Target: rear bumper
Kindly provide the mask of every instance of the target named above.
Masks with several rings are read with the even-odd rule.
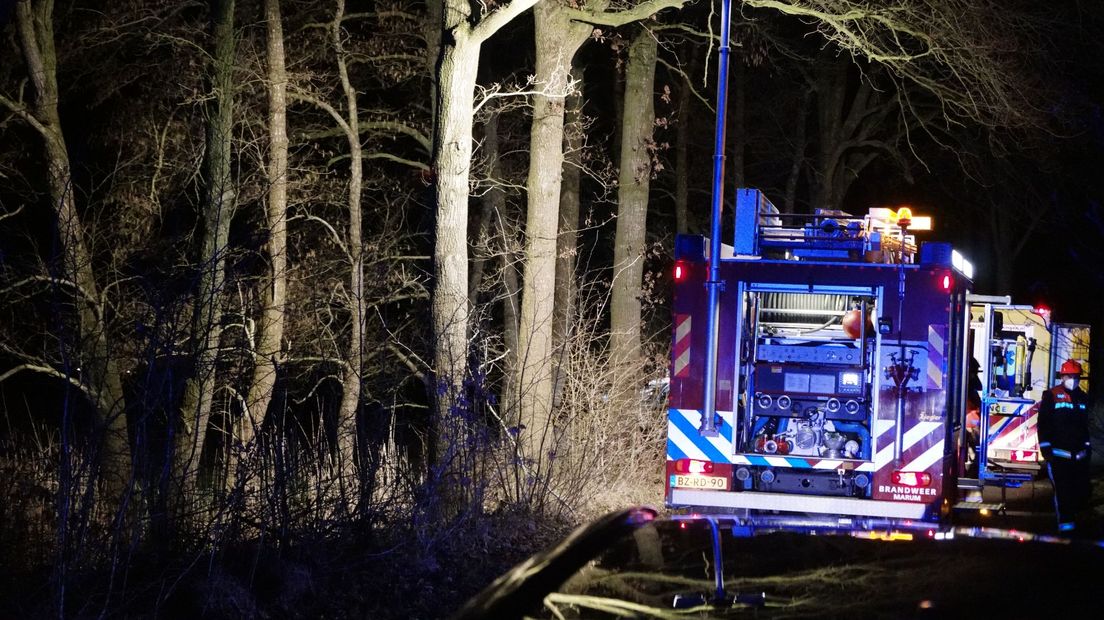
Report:
[[[671,489],[669,502],[672,507],[689,506],[781,511],[789,512],[863,516],[905,519],[923,519],[928,512],[930,504],[882,501],[856,498],[801,495],[747,491],[739,492],[723,492],[682,489]]]

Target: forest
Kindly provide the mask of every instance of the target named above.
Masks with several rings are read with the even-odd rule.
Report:
[[[732,0],[731,49],[720,50],[721,2],[700,0],[0,0],[0,578],[0,616],[440,617],[496,576],[576,525],[615,507],[662,504],[672,251],[676,233],[707,234],[716,169],[727,214],[739,187],[759,187],[787,214],[906,205],[936,219],[932,237],[961,246],[978,268],[976,289],[1049,305],[1064,320],[1104,326],[1104,208],[1101,28],[1104,6],[1073,0]],[[727,106],[717,106],[718,56],[729,58]],[[719,108],[724,158],[714,157]]]

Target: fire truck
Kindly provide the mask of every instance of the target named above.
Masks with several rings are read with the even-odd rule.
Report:
[[[930,218],[914,217],[909,208],[876,208],[861,216],[821,209],[809,215],[783,214],[757,189],[737,189],[732,245],[723,244],[722,225],[731,0],[722,0],[710,229],[709,237],[680,235],[676,238],[665,495],[667,507],[739,515],[748,523],[874,530],[881,527],[932,527],[946,523],[961,499],[989,484],[1005,489],[1030,478],[1038,460],[1035,402],[1052,382],[1057,360],[1088,357],[1088,332],[1084,326],[1052,326],[1041,312],[1041,324],[1008,299],[973,296],[973,265],[948,243],[917,241],[916,232],[930,229]],[[977,407],[979,433],[970,432],[968,404]]]
[[[1013,486],[1037,475],[1041,464],[1037,433],[1038,407],[1043,393],[1057,382],[1056,372],[1063,360],[1076,359],[1088,368],[1090,337],[1089,326],[1053,322],[1049,308],[1039,306],[1013,305],[1009,297],[970,296],[971,307],[970,338],[973,364],[978,374],[980,435],[984,448],[975,451],[979,478],[992,483]]]
[[[741,188],[737,193],[734,245],[717,246],[701,236],[680,236],[676,239],[665,500],[669,507],[737,513],[763,520],[800,518],[874,527],[882,523],[936,524],[948,516],[958,497],[965,456],[964,443],[973,266],[947,243],[917,243],[916,232],[931,227],[928,218],[913,217],[909,210],[874,209],[859,218],[840,211],[819,211],[811,215],[782,215],[760,191]]]

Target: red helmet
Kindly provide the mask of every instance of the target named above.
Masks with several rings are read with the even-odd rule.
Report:
[[[1080,376],[1083,371],[1081,364],[1074,360],[1070,359],[1064,362],[1061,366],[1059,372],[1060,375],[1075,375]]]

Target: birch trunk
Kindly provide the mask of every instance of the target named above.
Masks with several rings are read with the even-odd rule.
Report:
[[[265,0],[265,19],[267,30],[267,48],[270,148],[267,174],[268,190],[266,217],[269,237],[266,247],[268,263],[268,282],[262,293],[262,313],[259,321],[254,353],[254,371],[247,401],[250,421],[258,427],[262,426],[272,399],[280,360],[284,328],[287,282],[287,229],[286,224],[287,194],[288,142],[286,117],[287,105],[287,80],[280,0]]]
[[[348,310],[350,315],[350,339],[343,372],[343,392],[337,420],[337,460],[343,481],[352,484],[356,471],[357,416],[361,393],[361,380],[363,372],[364,335],[366,315],[364,292],[362,225],[363,219],[361,198],[363,179],[363,167],[358,110],[357,94],[349,79],[344,48],[342,22],[345,11],[345,0],[337,0],[335,15],[331,30],[338,71],[346,106],[346,134],[350,151],[350,162],[347,204],[349,219],[346,246],[350,261]],[[353,497],[352,492],[345,497]]]

